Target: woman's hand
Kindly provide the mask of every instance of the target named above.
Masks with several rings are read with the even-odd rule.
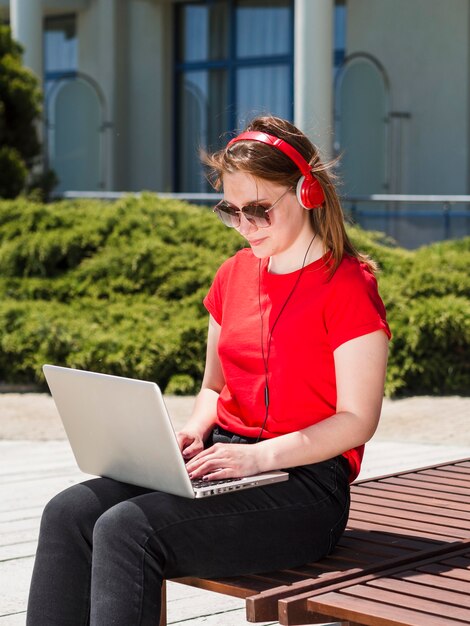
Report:
[[[184,459],[187,461],[199,453],[204,450],[204,440],[202,434],[195,430],[188,429],[184,429],[176,433],[176,438]]]
[[[210,480],[230,478],[237,478],[251,475],[259,473],[258,456],[258,444],[227,444],[217,443],[198,454],[187,463],[187,469],[192,479],[199,478]]]

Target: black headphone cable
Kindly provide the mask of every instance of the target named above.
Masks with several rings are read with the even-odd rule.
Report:
[[[316,237],[316,232],[309,244],[303,259],[301,269],[293,286],[282,306],[271,328],[268,333],[267,352],[265,357],[264,344],[264,332],[263,313],[261,303],[261,259],[259,259],[258,286],[258,299],[261,323],[261,351],[264,368],[265,380],[264,396],[265,410],[264,420],[257,438],[255,442],[259,442],[262,434],[265,428],[268,417],[270,400],[269,395],[269,372],[268,368],[272,337],[275,328],[279,320],[289,301],[293,295],[298,285],[305,268],[308,254],[313,243]]]

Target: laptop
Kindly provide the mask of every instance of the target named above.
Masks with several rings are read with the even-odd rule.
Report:
[[[200,498],[287,480],[289,476],[288,472],[274,471],[242,478],[212,481],[190,480],[161,391],[156,383],[44,364],[43,371],[62,421],[78,466],[85,473],[111,478],[116,480],[189,498]]]

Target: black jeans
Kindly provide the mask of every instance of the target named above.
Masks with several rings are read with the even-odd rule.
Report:
[[[194,500],[142,488],[104,478],[90,480],[67,489],[53,498],[44,509],[28,604],[27,626],[118,626],[157,625],[160,614],[161,586],[164,579],[182,576],[215,577],[245,574],[298,566],[321,558],[330,552],[343,532],[349,512],[348,463],[342,456],[328,461],[289,469],[290,477],[286,482]]]

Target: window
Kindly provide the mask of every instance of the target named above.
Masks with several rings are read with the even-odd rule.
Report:
[[[64,77],[64,75],[71,76],[76,73],[78,66],[78,44],[76,28],[76,19],[74,15],[48,17],[45,19],[44,34],[44,66],[45,80],[46,84],[51,81]]]
[[[290,119],[293,115],[293,0],[208,0],[204,1],[179,3],[175,7],[176,33],[176,81],[175,92],[177,107],[175,113],[176,156],[175,161],[175,186],[177,190],[198,192],[209,190],[198,159],[198,147],[215,150],[225,141],[224,132],[242,128],[253,116],[268,112]]]
[[[334,21],[334,62],[335,72],[344,62],[346,51],[346,40],[347,18],[347,12],[345,0],[335,0]]]
[[[46,17],[44,27],[45,118],[46,126],[47,164],[54,170],[59,182],[56,191],[61,192],[68,190],[94,190],[103,188],[103,117],[102,100],[96,85],[86,76],[78,71],[78,43],[76,17],[72,15]]]

